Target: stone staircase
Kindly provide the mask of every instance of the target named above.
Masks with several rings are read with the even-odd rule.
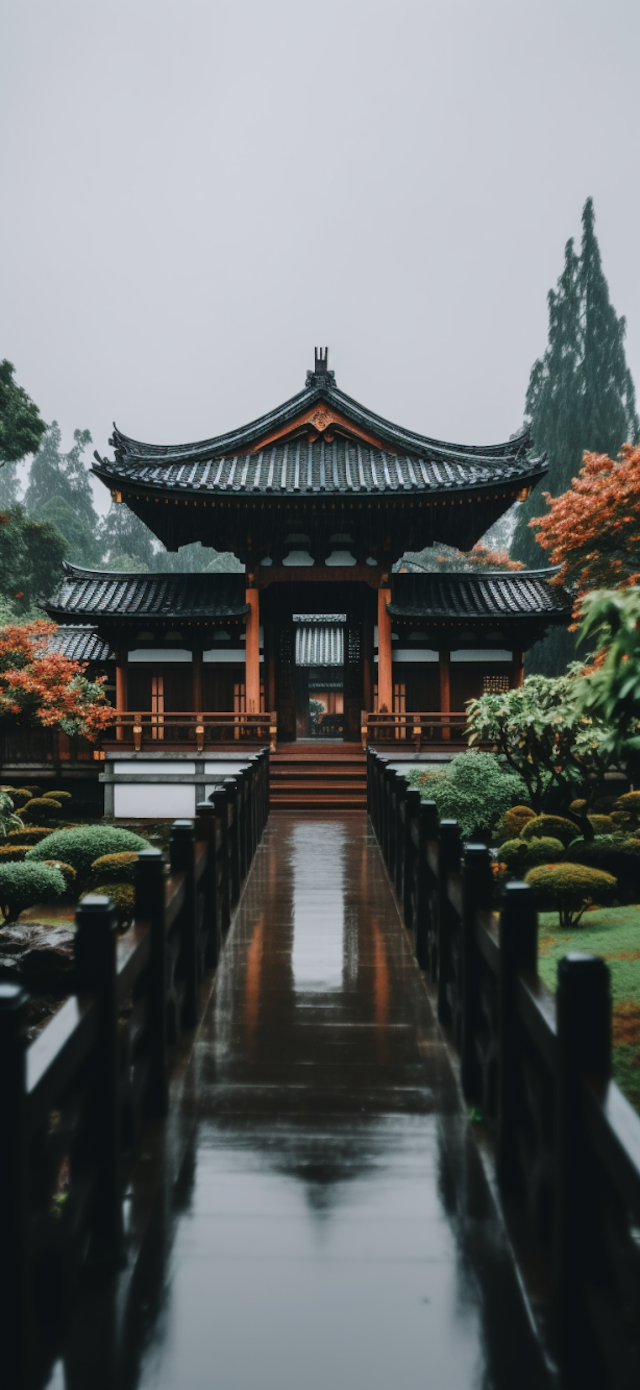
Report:
[[[270,755],[270,810],[304,811],[309,810],[361,810],[366,808],[366,755],[357,744],[321,744],[317,741],[285,745]]]

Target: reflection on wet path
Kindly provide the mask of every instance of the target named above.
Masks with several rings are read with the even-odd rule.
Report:
[[[163,1291],[154,1308],[143,1302],[149,1335],[131,1384],[143,1390],[344,1390],[388,1390],[397,1383],[460,1390],[478,1387],[527,1390],[541,1385],[514,1281],[474,1146],[469,1141],[451,1071],[366,818],[360,812],[300,820],[281,813],[271,817],[228,942],[192,1064],[200,1117],[178,1208],[164,1214]]]

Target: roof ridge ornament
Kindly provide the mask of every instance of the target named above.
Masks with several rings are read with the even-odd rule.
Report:
[[[305,385],[308,387],[319,386],[335,386],[335,375],[333,371],[329,369],[328,362],[328,346],[323,347],[315,347],[314,352],[314,369],[307,372]]]

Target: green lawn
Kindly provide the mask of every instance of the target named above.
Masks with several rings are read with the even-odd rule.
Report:
[[[541,913],[539,935],[539,973],[546,985],[555,992],[557,963],[562,956],[573,950],[589,952],[601,956],[607,961],[610,971],[613,1008],[614,1078],[640,1113],[640,904],[622,907],[596,909],[585,914],[580,927],[569,932],[559,929],[557,913]]]

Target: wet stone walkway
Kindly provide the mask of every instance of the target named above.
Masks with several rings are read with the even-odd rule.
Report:
[[[161,1295],[149,1311],[132,1383],[142,1390],[389,1390],[398,1385],[444,1390],[523,1390],[544,1385],[510,1262],[446,1053],[366,816],[354,813],[300,817],[272,814],[249,877],[191,1064],[191,1093],[198,1098],[195,1136],[175,1207],[166,1215]]]

